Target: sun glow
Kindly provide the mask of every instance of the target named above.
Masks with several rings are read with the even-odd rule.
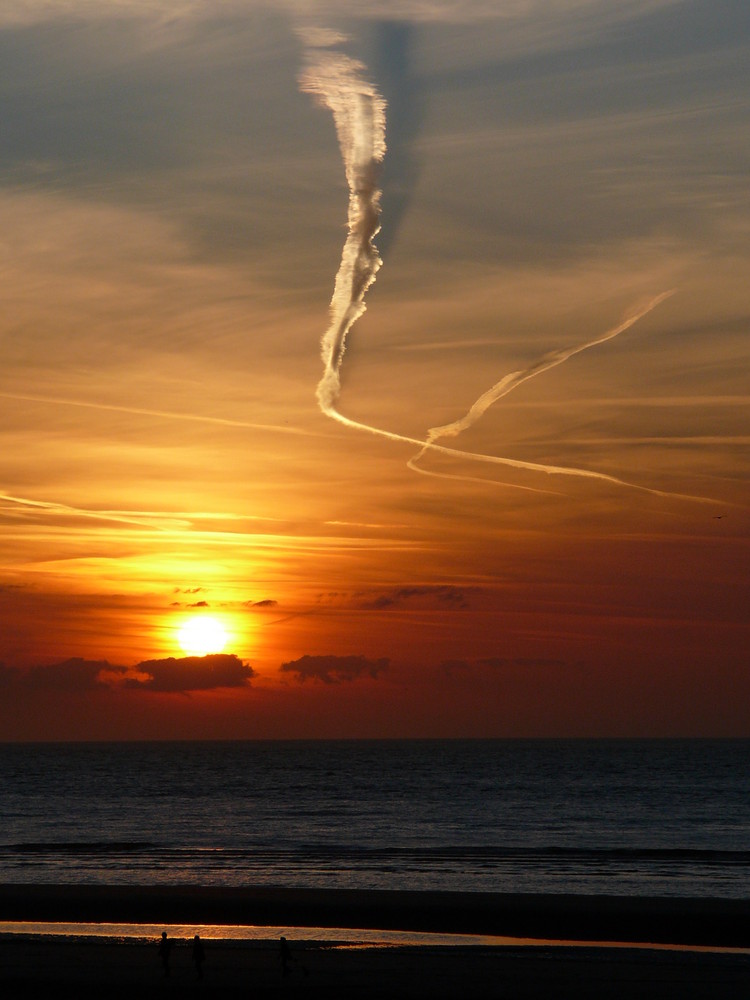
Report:
[[[179,630],[178,635],[179,645],[185,654],[191,656],[201,656],[223,652],[229,638],[227,632],[223,625],[215,618],[200,615],[191,618],[185,622]]]

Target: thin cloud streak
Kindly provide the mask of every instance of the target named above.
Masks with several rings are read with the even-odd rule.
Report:
[[[655,297],[618,325],[599,337],[567,349],[550,352],[526,369],[510,373],[504,377],[490,389],[481,395],[463,417],[446,425],[429,429],[426,446],[406,464],[413,471],[446,479],[461,479],[462,477],[450,474],[434,472],[423,468],[417,464],[434,442],[444,437],[455,437],[475,424],[490,407],[525,382],[563,363],[575,355],[614,338],[631,327],[667,298],[674,294],[674,290],[670,290]],[[485,481],[474,477],[472,481]]]
[[[713,504],[717,502],[714,498],[664,491],[623,480],[611,475],[591,470],[538,463],[450,448],[431,442],[374,427],[348,418],[334,408],[327,414],[347,427],[364,431],[396,442],[412,444],[436,453],[472,461],[492,464],[550,475],[556,475],[585,478],[595,480],[661,497]],[[533,487],[534,492],[547,492]],[[520,488],[533,489],[529,487],[516,487]],[[511,486],[516,484],[502,484]]]
[[[750,405],[750,396],[699,396],[636,396],[588,397],[566,401],[566,407],[607,407],[674,408],[686,407],[692,409],[698,407],[731,408]],[[559,402],[555,400],[536,400],[532,402],[526,401],[510,401],[506,406],[516,408],[559,408]]]
[[[525,382],[563,363],[575,355],[612,339],[631,327],[663,301],[675,293],[673,289],[655,297],[618,325],[598,337],[567,349],[563,349],[548,353],[526,369],[510,373],[481,395],[463,417],[446,425],[429,429],[427,440],[431,443],[444,437],[455,437],[475,424],[491,406]],[[408,463],[411,468],[422,457],[426,449],[424,449]]]
[[[745,446],[750,445],[750,435],[671,435],[666,433],[658,436],[639,435],[635,437],[618,437],[614,436],[589,438],[566,438],[566,444],[581,446],[618,445],[662,444],[677,445],[698,445],[702,446],[723,445],[730,446],[734,445]],[[548,443],[557,442],[556,437],[545,440],[537,439],[535,443]]]
[[[182,421],[196,422],[251,429],[301,436],[321,436],[314,432],[298,428],[272,424],[258,423],[203,415],[125,406],[39,395],[10,393],[0,390],[1,398],[50,404],[117,412]]]
[[[61,16],[83,19],[113,19],[124,16],[139,17],[154,21],[158,27],[170,27],[182,20],[191,21],[205,19],[207,7],[227,15],[268,9],[267,0],[218,0],[210,5],[198,0],[174,0],[166,10],[162,0],[108,0],[107,4],[96,0],[5,0],[0,15],[0,25],[27,25]],[[411,20],[417,23],[433,23],[454,24],[525,20],[534,15],[539,6],[534,0],[506,0],[502,5],[493,0],[381,0],[382,15],[393,20]],[[635,10],[655,10],[677,4],[681,0],[624,0],[614,9],[602,0],[548,0],[544,7],[546,16],[558,18],[572,12],[598,13],[614,21],[625,19]],[[308,0],[282,0],[276,6],[294,17],[306,15],[312,8],[335,17],[357,17],[368,19],[373,15],[371,5],[353,0],[332,0],[314,5]]]
[[[397,352],[434,352],[458,350],[463,352],[466,348],[487,347],[496,347],[498,342],[497,337],[491,338],[481,338],[453,341],[442,341],[408,344],[397,344],[391,345],[390,349]]]
[[[43,511],[50,514],[68,517],[80,517],[120,523],[141,528],[146,527],[157,529],[173,530],[182,527],[189,527],[188,522],[178,523],[162,514],[153,515],[149,513],[132,513],[103,510],[99,511],[75,507],[57,502],[36,500],[14,496],[7,494],[0,494],[0,501],[33,511]]]

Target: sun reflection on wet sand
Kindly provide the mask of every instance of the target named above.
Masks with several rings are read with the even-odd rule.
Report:
[[[282,935],[296,944],[340,949],[407,947],[540,947],[626,949],[642,949],[666,951],[687,951],[701,953],[750,954],[750,948],[742,948],[617,941],[560,940],[488,935],[445,934],[423,932],[349,928],[248,925],[193,924],[87,923],[60,922],[0,921],[0,935],[18,935],[40,937],[103,938],[115,941],[155,941],[165,929],[168,936],[179,942],[189,943],[196,934],[206,940],[241,943],[251,946],[266,946],[276,943]]]

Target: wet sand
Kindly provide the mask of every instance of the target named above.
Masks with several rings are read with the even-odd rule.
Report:
[[[157,923],[248,924],[391,929],[460,934],[484,934],[538,939],[647,942],[750,948],[750,898],[729,900],[567,895],[556,895],[254,887],[51,885],[0,885],[0,920]]]
[[[247,946],[207,941],[203,981],[197,981],[188,941],[178,942],[171,955],[169,978],[163,975],[155,943],[0,939],[0,991],[4,998],[80,998],[84,1000],[147,1000],[158,997],[264,997],[357,998],[380,1000],[415,998],[485,1000],[492,998],[605,1000],[628,1000],[675,997],[685,1000],[739,1000],[750,994],[750,960],[747,956],[672,951],[548,948],[441,948],[335,949],[319,947],[295,948],[291,974],[283,978],[276,946]]]
[[[5,998],[66,997],[146,1000],[152,997],[191,996],[220,997],[402,998],[564,998],[630,1000],[678,996],[684,1000],[735,1000],[750,995],[750,955],[627,947],[417,947],[339,949],[313,944],[295,945],[291,975],[283,978],[276,943],[205,941],[206,957],[203,981],[197,981],[188,940],[177,941],[171,956],[171,975],[164,977],[154,942],[67,939],[2,936],[0,940],[0,994]],[[750,946],[750,901],[657,900],[599,897],[263,889],[216,889],[157,887],[0,886],[0,920],[120,921],[370,927],[609,941],[671,941],[677,945]]]

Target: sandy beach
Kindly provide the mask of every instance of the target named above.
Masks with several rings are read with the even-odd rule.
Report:
[[[750,955],[711,951],[659,950],[643,947],[561,947],[557,946],[334,948],[325,945],[295,944],[290,975],[282,976],[277,942],[206,941],[204,978],[197,980],[188,939],[175,940],[168,978],[163,974],[155,941],[121,941],[4,935],[0,937],[0,984],[4,997],[146,998],[168,996],[251,997],[282,996],[392,998],[614,998],[678,997],[734,1000],[750,993]],[[0,920],[103,921],[365,927],[412,929],[611,942],[671,942],[675,945],[749,947],[750,901],[682,900],[563,896],[554,897],[451,893],[408,893],[348,890],[232,889],[188,887],[0,886]]]
[[[442,933],[495,935],[522,938],[587,941],[608,941],[750,948],[750,899],[691,899],[667,897],[420,891],[257,887],[0,884],[0,920],[206,924],[240,924],[395,929]]]

